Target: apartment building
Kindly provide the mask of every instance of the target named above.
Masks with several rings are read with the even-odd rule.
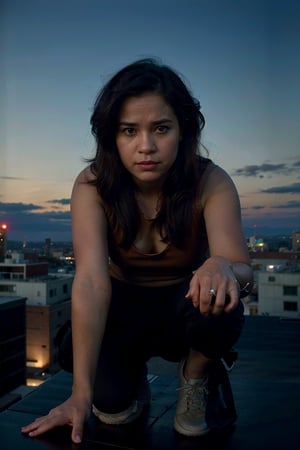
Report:
[[[45,262],[35,262],[25,261],[22,254],[11,254],[3,263],[0,263],[0,296],[7,299],[21,297],[26,299],[25,315],[24,320],[26,324],[26,362],[27,370],[30,369],[33,374],[40,370],[47,370],[53,374],[59,369],[58,358],[58,350],[56,341],[56,337],[59,330],[71,316],[71,292],[74,275],[66,274],[48,274],[48,264]]]
[[[285,269],[284,271],[272,270],[266,271],[258,273],[258,285],[259,299],[258,303],[259,307],[259,314],[262,315],[278,316],[286,318],[300,319],[300,269],[289,270]]]

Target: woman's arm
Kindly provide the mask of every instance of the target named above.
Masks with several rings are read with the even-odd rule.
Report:
[[[92,177],[90,172],[87,168],[79,175],[74,184],[71,205],[73,242],[76,264],[76,272],[72,288],[72,325],[73,347],[73,388],[71,396],[64,402],[53,409],[46,416],[40,417],[30,424],[22,428],[22,433],[27,433],[32,437],[38,436],[55,427],[67,424],[72,426],[72,440],[76,443],[81,442],[84,424],[90,414],[93,395],[93,387],[97,363],[109,307],[111,292],[110,280],[108,270],[108,255],[106,233],[106,218],[100,200],[95,188],[86,181]]]
[[[71,205],[73,246],[76,265],[76,272],[72,289],[72,325],[73,347],[73,368],[74,376],[73,393],[84,393],[92,398],[93,385],[100,348],[106,322],[111,293],[110,280],[108,270],[108,258],[106,224],[106,219],[96,188],[86,182],[91,176],[89,171],[85,170],[76,181],[73,189]]]
[[[209,312],[217,314],[223,311],[228,312],[237,306],[240,296],[251,290],[252,278],[253,277],[250,259],[242,227],[241,218],[240,203],[236,189],[231,179],[223,169],[216,167],[208,176],[201,199],[208,237],[210,256],[202,266],[194,273],[187,296],[192,300],[195,307],[200,307],[200,311],[205,314]],[[208,292],[212,289],[217,293],[212,306],[212,295]]]

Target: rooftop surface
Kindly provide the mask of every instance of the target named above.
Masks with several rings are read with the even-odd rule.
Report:
[[[62,371],[20,400],[14,403],[0,414],[0,446],[2,450],[46,450],[74,449],[87,450],[200,450],[257,450],[278,449],[299,450],[300,402],[300,320],[284,320],[277,317],[253,316],[246,316],[245,328],[236,348],[239,354],[237,363],[229,375],[234,396],[238,418],[235,424],[223,432],[209,434],[200,438],[185,438],[173,431],[173,419],[175,411],[177,395],[177,364],[166,362],[156,357],[149,362],[149,378],[152,394],[152,403],[141,419],[134,424],[118,427],[102,425],[96,418],[91,417],[86,427],[83,442],[79,445],[72,444],[70,438],[70,427],[62,427],[35,439],[24,436],[19,432],[21,426],[46,413],[69,395],[71,389],[72,375]]]

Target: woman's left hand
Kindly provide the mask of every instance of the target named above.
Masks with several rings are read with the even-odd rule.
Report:
[[[220,256],[212,256],[205,261],[193,274],[188,291],[186,295],[186,298],[191,300],[195,308],[199,308],[202,315],[206,315],[210,313],[217,315],[223,311],[228,313],[236,308],[239,302],[239,285],[231,268],[230,261]]]

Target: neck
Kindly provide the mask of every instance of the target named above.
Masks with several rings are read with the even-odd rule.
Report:
[[[138,207],[144,219],[149,220],[154,220],[156,217],[159,211],[160,207],[160,197],[159,193],[155,192],[147,192],[145,193],[137,192],[135,196]]]

